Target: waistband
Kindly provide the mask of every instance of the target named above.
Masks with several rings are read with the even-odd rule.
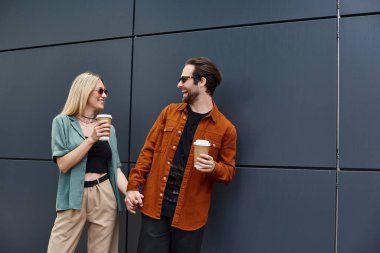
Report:
[[[105,175],[95,180],[91,181],[85,181],[84,183],[84,187],[86,188],[94,186],[103,182],[107,180],[108,180],[108,174]]]

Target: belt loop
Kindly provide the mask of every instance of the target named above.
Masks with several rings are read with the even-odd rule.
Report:
[[[100,189],[100,185],[99,178],[96,179],[98,183],[97,185]]]

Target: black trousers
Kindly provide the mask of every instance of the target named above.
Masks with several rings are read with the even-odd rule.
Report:
[[[161,216],[160,220],[153,219],[141,213],[141,228],[137,252],[140,253],[199,253],[201,249],[204,227],[194,231],[186,231],[171,227],[172,218]]]

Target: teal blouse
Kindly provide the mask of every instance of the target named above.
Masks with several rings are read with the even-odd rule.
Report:
[[[84,186],[84,181],[86,168],[87,154],[81,161],[65,174],[60,172],[59,176],[56,203],[56,210],[58,211],[72,209],[81,209]],[[56,157],[63,156],[80,145],[85,139],[85,138],[78,121],[74,116],[58,115],[53,119],[52,128],[52,156],[54,161]],[[117,185],[117,168],[120,168],[121,164],[118,153],[116,135],[114,127],[111,125],[111,130],[109,143],[112,151],[112,158],[108,165],[108,174],[115,196],[119,213],[121,210],[121,203],[120,196]]]

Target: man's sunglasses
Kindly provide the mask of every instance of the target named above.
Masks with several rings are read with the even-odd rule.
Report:
[[[95,91],[97,91],[99,95],[102,95],[104,93],[106,95],[108,95],[108,90],[107,89],[99,88],[100,89],[95,89]]]
[[[195,79],[198,77],[194,76],[181,76],[179,79],[180,82],[185,83],[188,79],[192,78]]]

